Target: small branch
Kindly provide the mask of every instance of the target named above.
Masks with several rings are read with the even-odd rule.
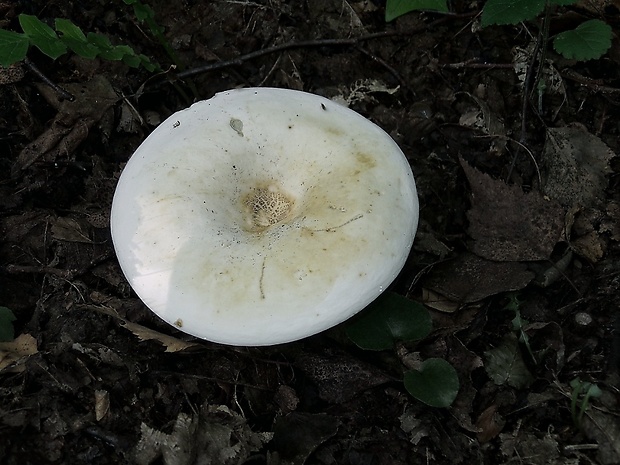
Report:
[[[475,58],[463,62],[443,64],[439,67],[446,69],[461,69],[465,68],[478,69],[511,69],[515,66],[510,63],[481,63]]]
[[[176,74],[177,79],[183,79],[200,74],[214,71],[233,66],[238,66],[250,60],[258,58],[266,55],[293,49],[319,47],[333,47],[356,46],[364,42],[377,39],[401,36],[409,36],[418,34],[434,28],[446,22],[456,19],[471,17],[476,14],[468,14],[459,15],[446,15],[432,22],[422,26],[405,31],[398,31],[392,30],[379,32],[351,38],[329,39],[321,39],[301,41],[293,41],[254,51],[229,60],[212,63],[183,71]],[[391,68],[387,63],[381,62],[389,71]]]
[[[73,95],[60,86],[51,81],[48,77],[43,74],[39,69],[27,56],[24,60],[24,64],[28,67],[31,72],[41,79],[44,83],[50,87],[64,99],[72,102],[76,99]]]
[[[569,69],[562,72],[561,76],[566,79],[569,79],[582,85],[592,89],[597,92],[606,93],[620,93],[620,88],[616,88],[602,85],[600,83],[593,79],[585,77],[573,70]]]

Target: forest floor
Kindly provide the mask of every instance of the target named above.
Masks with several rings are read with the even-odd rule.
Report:
[[[620,163],[620,14],[618,1],[592,1],[558,9],[552,14],[551,34],[590,18],[603,18],[614,28],[614,47],[601,59],[582,62],[564,59],[545,45],[544,90],[534,90],[523,105],[524,82],[539,24],[479,28],[480,2],[453,2],[453,14],[412,13],[386,24],[382,2],[270,0],[209,2],[194,0],[149,2],[168,42],[188,73],[178,80],[169,56],[125,3],[93,0],[0,2],[0,27],[18,31],[17,14],[33,14],[53,25],[53,18],[68,18],[85,31],[97,31],[157,61],[166,71],[157,75],[116,62],[65,55],[53,61],[32,48],[29,58],[44,75],[76,97],[65,101],[24,63],[0,75],[0,306],[12,310],[15,339],[0,344],[0,463],[4,465],[76,464],[318,464],[322,465],[477,464],[620,464]],[[434,326],[431,336],[403,348],[420,358],[441,357],[457,368],[460,393],[449,408],[433,408],[413,398],[404,387],[402,357],[389,351],[367,353],[341,336],[344,325],[295,343],[263,348],[228,347],[195,339],[158,320],[137,298],[122,275],[110,239],[109,214],[115,186],[125,162],[155,126],[176,111],[223,90],[251,86],[283,87],[315,93],[342,102],[379,125],[396,140],[411,163],[419,192],[421,221],[410,257],[391,290],[430,308]]]

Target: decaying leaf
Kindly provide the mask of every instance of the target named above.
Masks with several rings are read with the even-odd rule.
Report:
[[[518,389],[524,388],[530,385],[533,380],[533,378],[526,366],[522,356],[516,335],[510,332],[502,341],[501,345],[485,352],[486,363],[485,368],[488,375],[497,385],[507,384]]]
[[[37,340],[29,334],[22,334],[14,340],[9,342],[0,342],[0,372],[2,371],[21,372],[25,370],[25,362],[28,357],[37,353]]]
[[[341,403],[351,399],[356,395],[364,390],[389,382],[390,378],[373,365],[365,363],[344,353],[322,355],[314,354],[303,354],[297,360],[297,364],[317,385],[320,397],[328,402],[335,403]]]
[[[96,390],[94,394],[95,398],[95,415],[96,421],[101,421],[107,414],[109,412],[110,404],[109,392],[105,390]]]
[[[446,261],[435,266],[429,276],[424,282],[424,287],[433,291],[455,302],[462,303],[477,302],[489,296],[504,292],[522,289],[534,278],[534,273],[528,270],[525,264],[518,262],[499,262],[489,261],[472,254],[465,253],[452,260]]]
[[[58,217],[53,222],[51,229],[52,236],[58,240],[71,242],[90,243],[94,242],[90,238],[87,230],[85,230],[86,226],[81,224],[78,220],[68,217]]]
[[[524,193],[519,186],[508,185],[474,169],[461,159],[461,164],[471,187],[471,208],[467,214],[469,221],[468,233],[474,240],[471,250],[478,255],[490,260],[503,261],[531,261],[548,259],[555,245],[560,238],[564,224],[564,210],[555,202],[544,198],[537,192]]]
[[[161,457],[163,465],[188,465],[199,464],[228,465],[244,463],[251,453],[261,448],[263,444],[271,439],[274,434],[253,432],[243,417],[223,405],[210,405],[204,404],[199,413],[192,416],[184,413],[179,414],[175,422],[171,433],[167,434],[144,424],[141,425],[141,438],[133,452],[135,462],[139,465],[149,465]]]
[[[605,190],[608,184],[607,176],[611,171],[609,162],[615,155],[611,149],[597,137],[589,133],[586,130],[570,127],[548,129],[542,157],[546,173],[544,185],[544,193],[566,206],[572,206],[593,207],[598,206],[605,197]]]
[[[137,323],[133,323],[123,318],[113,309],[108,307],[101,306],[84,305],[81,307],[100,312],[113,317],[121,321],[121,325],[133,333],[142,341],[153,340],[159,342],[166,347],[166,352],[178,352],[193,347],[199,346],[199,344],[184,341],[180,339],[159,332],[138,324]]]
[[[506,433],[500,434],[501,444],[501,451],[508,459],[514,459],[515,463],[526,463],[530,465],[565,465],[568,463],[566,457],[561,456],[556,435],[549,433],[541,438],[531,433],[520,433]]]
[[[71,83],[65,85],[66,90],[75,96],[75,101],[59,100],[58,95],[46,85],[39,86],[39,90],[49,103],[59,111],[48,129],[21,151],[10,172],[14,177],[40,159],[53,162],[58,156],[66,157],[74,152],[77,147],[88,135],[90,129],[114,103],[118,100],[118,96],[107,79],[101,75],[97,75],[86,83]]]
[[[617,439],[620,438],[620,419],[616,416],[606,411],[601,411],[591,408],[583,418],[583,430],[587,437],[597,442],[599,446],[597,453],[597,458],[600,464],[605,465],[612,465],[620,463],[620,441]]]
[[[321,444],[333,436],[337,433],[340,422],[337,418],[329,415],[321,414],[314,414],[298,412],[293,412],[283,417],[280,417],[277,421],[274,430],[274,436],[273,441],[278,452],[280,465],[303,465],[312,452]]]

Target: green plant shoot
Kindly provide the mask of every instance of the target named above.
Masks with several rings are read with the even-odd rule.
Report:
[[[26,58],[30,46],[36,47],[44,54],[54,60],[68,52],[69,50],[84,58],[92,59],[98,57],[113,61],[122,61],[129,66],[136,68],[141,66],[150,72],[159,68],[148,57],[142,54],[136,54],[132,48],[126,45],[113,45],[107,36],[89,31],[87,35],[77,26],[67,19],[59,18],[55,19],[55,30],[33,15],[20,14],[18,18],[23,33],[0,29],[0,65],[7,67]]]

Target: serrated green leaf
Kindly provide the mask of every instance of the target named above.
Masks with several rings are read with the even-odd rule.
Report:
[[[452,404],[458,393],[460,385],[457,372],[451,364],[443,359],[435,358],[424,360],[420,370],[412,370],[405,373],[404,378],[404,385],[408,392],[416,399],[430,406],[440,408],[448,407]]]
[[[0,65],[7,67],[24,59],[27,53],[29,45],[29,40],[26,35],[2,29],[0,29]]]
[[[0,341],[4,342],[7,341],[12,341],[14,338],[14,333],[13,322],[16,318],[12,311],[6,307],[0,307]]]
[[[53,59],[57,58],[66,52],[66,45],[60,39],[54,30],[36,17],[31,15],[21,14],[18,17],[21,27],[30,40],[30,43],[38,48],[43,53]]]
[[[388,22],[393,20],[396,18],[412,11],[431,10],[431,11],[448,12],[447,0],[387,0],[385,10],[385,21]]]
[[[488,375],[497,385],[507,384],[518,389],[524,388],[530,385],[533,380],[533,378],[526,366],[522,356],[517,338],[515,334],[511,333],[504,338],[500,346],[485,352],[486,363],[485,368]]]
[[[392,292],[387,292],[371,303],[356,319],[349,323],[346,329],[347,336],[359,347],[366,350],[379,350],[392,349],[396,341],[413,341],[422,339],[428,335],[432,328],[431,316],[424,306]]]
[[[554,40],[554,47],[556,51],[566,58],[582,61],[599,58],[607,52],[611,46],[612,32],[612,27],[600,20],[593,19],[583,23],[573,30],[563,32],[557,35]]]
[[[501,25],[514,24],[531,19],[535,17],[542,12],[545,6],[545,0],[488,0],[484,5],[481,17],[481,25],[484,27],[491,25]]]

